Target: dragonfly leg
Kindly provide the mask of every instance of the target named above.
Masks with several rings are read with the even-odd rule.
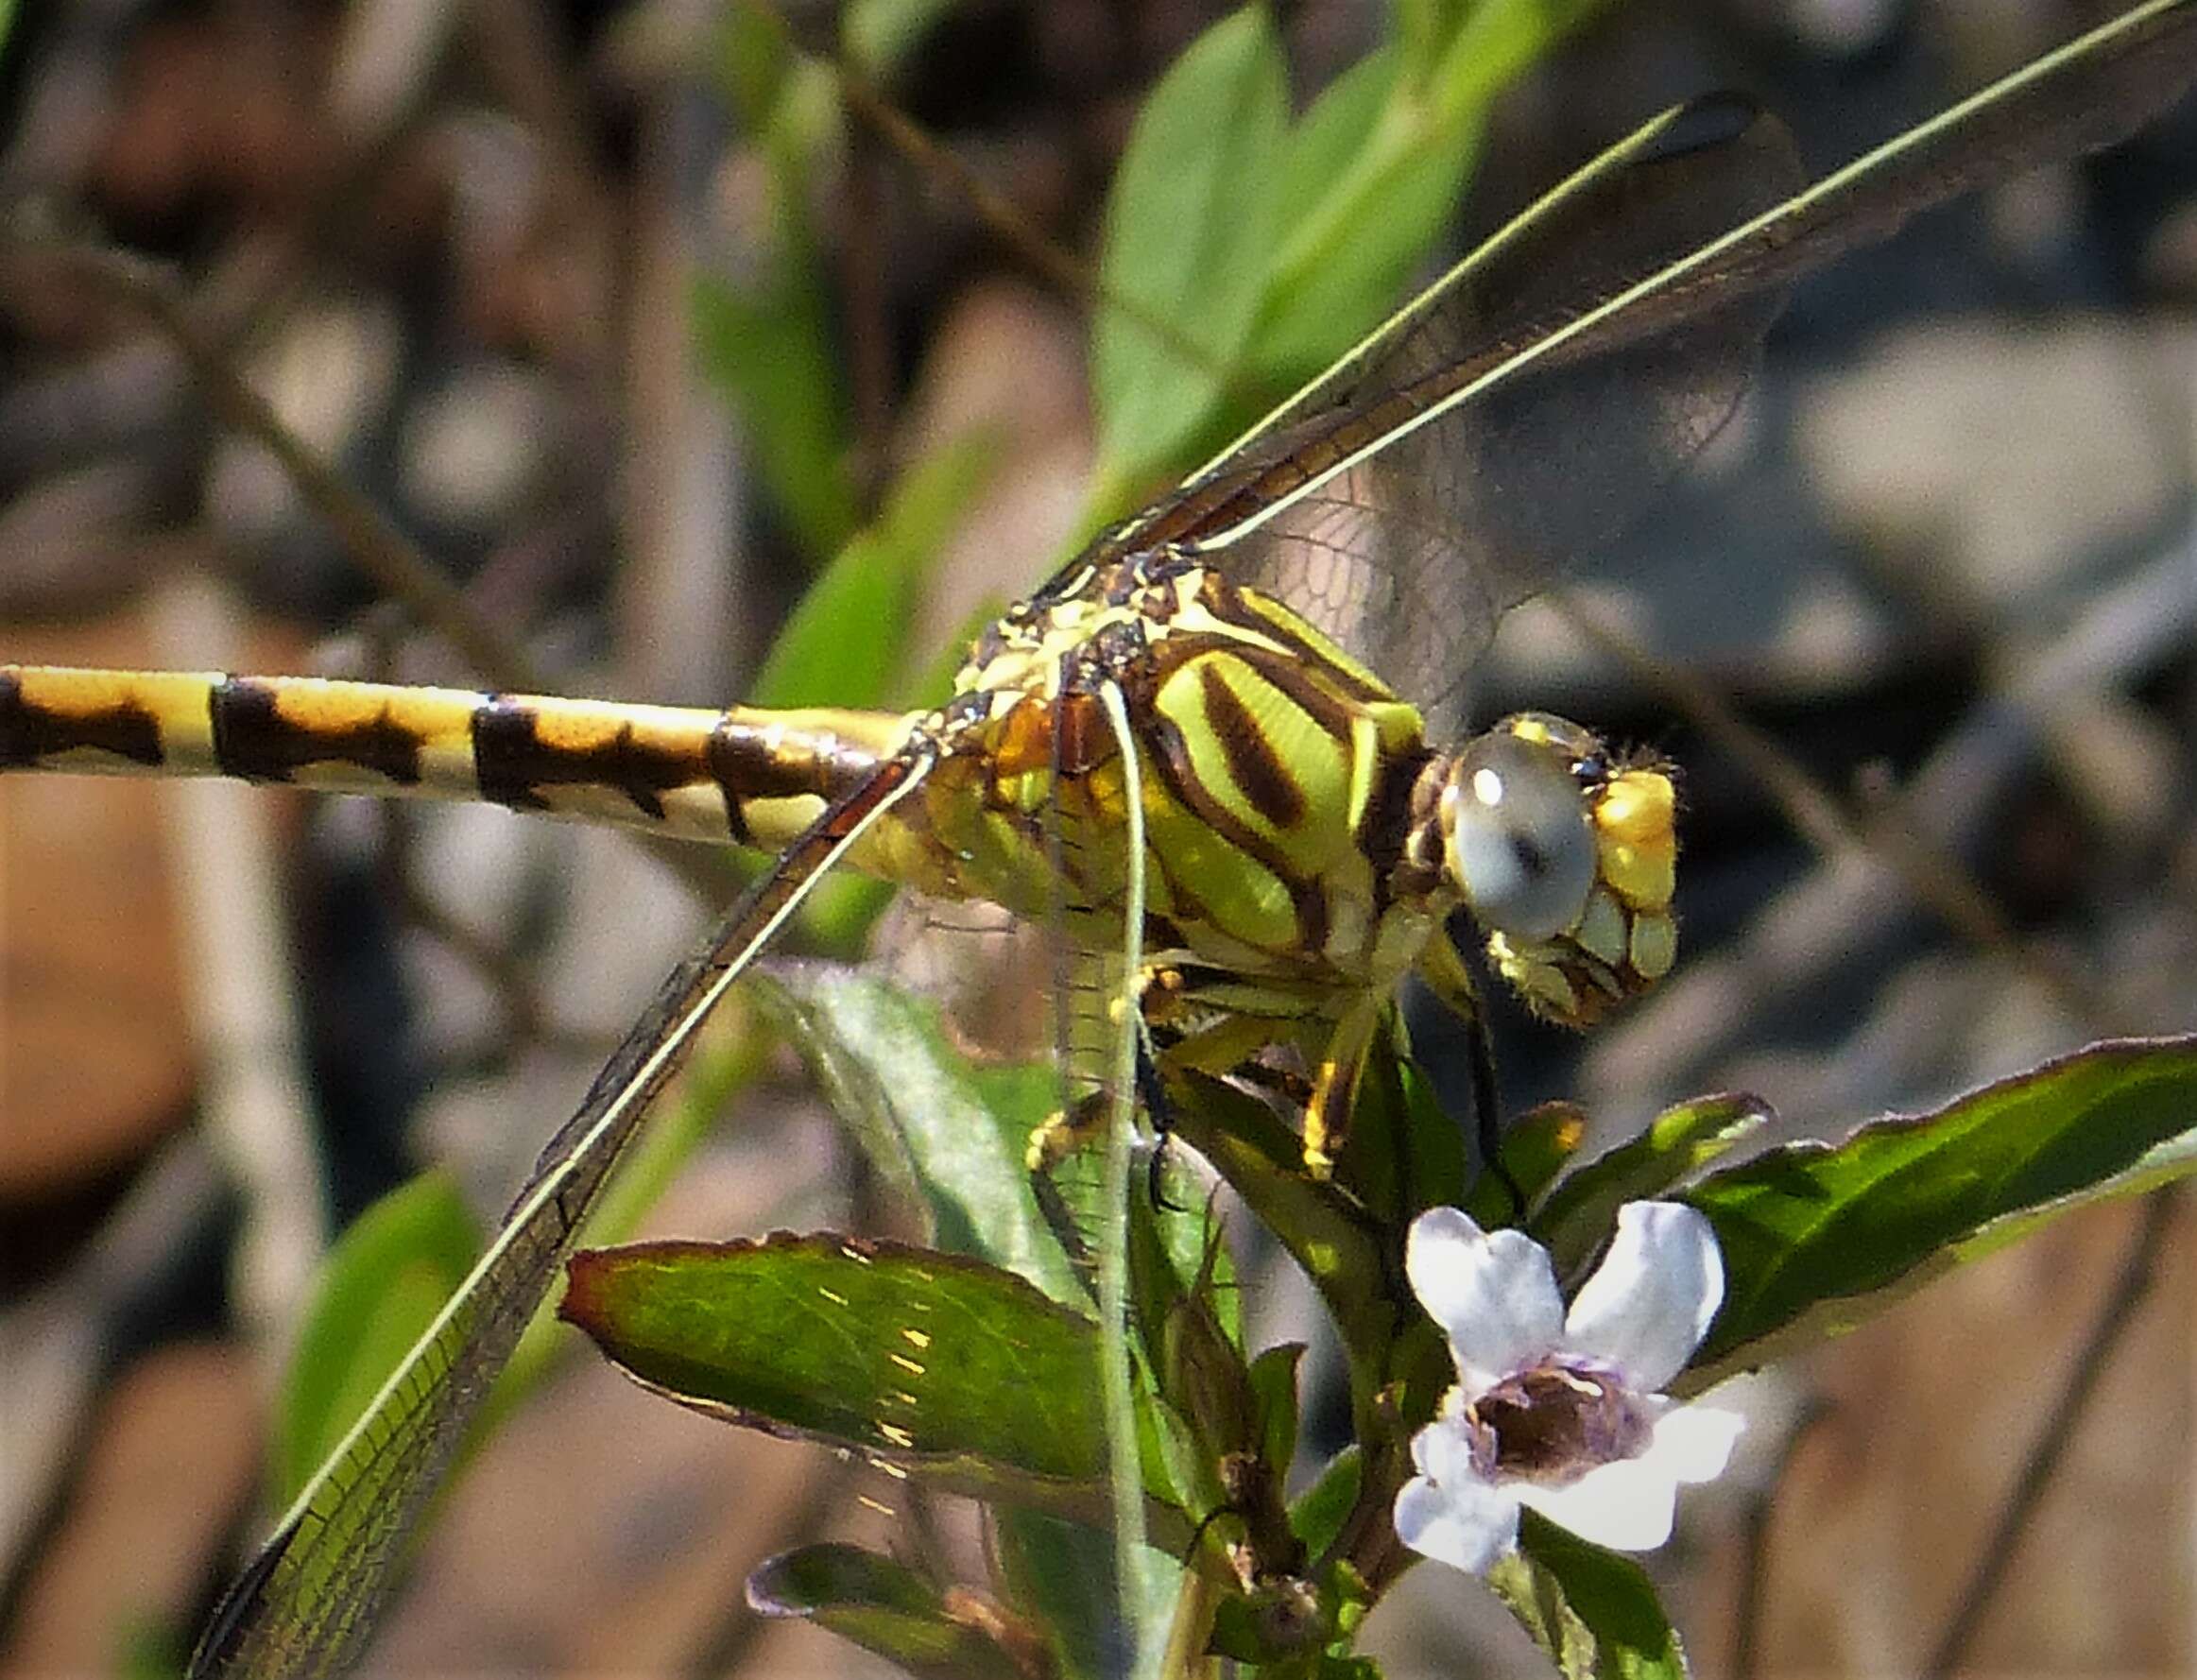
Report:
[[[1305,1108],[1302,1132],[1303,1161],[1309,1175],[1323,1182],[1332,1176],[1336,1155],[1343,1144],[1366,1053],[1381,1014],[1382,999],[1374,993],[1352,1002],[1330,1038],[1315,1073],[1312,1097]]]
[[[1051,1116],[1033,1130],[1026,1156],[1026,1168],[1033,1194],[1044,1220],[1088,1288],[1094,1288],[1090,1272],[1094,1259],[1057,1184],[1054,1172],[1066,1157],[1097,1134],[1111,1110],[1110,1093],[1103,1088],[1086,1093],[1071,1109]],[[1163,1200],[1162,1178],[1167,1140],[1173,1130],[1172,1101],[1167,1095],[1150,1032],[1140,1018],[1136,1056],[1136,1086],[1156,1137],[1147,1160],[1147,1193],[1156,1210],[1183,1211]]]
[[[1149,1204],[1157,1211],[1187,1211],[1167,1203],[1163,1195],[1162,1177],[1169,1141],[1174,1130],[1173,1106],[1158,1060],[1158,1050],[1149,1022],[1141,1012],[1137,1022],[1136,1084],[1153,1132],[1153,1142],[1147,1164],[1147,1192]]]
[[[1059,1164],[1097,1136],[1111,1113],[1111,1092],[1102,1084],[1086,1092],[1071,1106],[1050,1115],[1032,1131],[1026,1147],[1025,1169],[1043,1218],[1078,1271],[1087,1271],[1090,1254],[1053,1175]],[[1147,1163],[1149,1193],[1155,1209],[1165,1208],[1160,1186],[1166,1140],[1173,1129],[1172,1103],[1165,1089],[1151,1019],[1152,1012],[1166,1013],[1178,983],[1172,970],[1151,968],[1138,977],[1134,1085],[1157,1141]]]
[[[1482,1161],[1506,1190],[1516,1215],[1523,1215],[1525,1199],[1522,1191],[1502,1161],[1500,1095],[1492,1045],[1484,1006],[1468,965],[1445,929],[1431,939],[1416,969],[1436,1001],[1467,1026],[1473,1106],[1474,1136]]]

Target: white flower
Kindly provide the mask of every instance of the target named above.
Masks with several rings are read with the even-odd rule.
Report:
[[[1641,1201],[1622,1208],[1610,1251],[1566,1311],[1548,1252],[1518,1230],[1485,1232],[1460,1209],[1438,1207],[1420,1215],[1410,1230],[1405,1268],[1420,1302],[1448,1334],[1459,1379],[1435,1419],[1411,1444],[1417,1475],[1400,1490],[1393,1509],[1397,1532],[1407,1546],[1425,1555],[1478,1574],[1515,1544],[1520,1506],[1529,1506],[1589,1541],[1625,1551],[1652,1551],[1670,1536],[1678,1484],[1709,1481],[1723,1470],[1744,1420],[1733,1412],[1676,1402],[1658,1392],[1681,1371],[1719,1310],[1725,1287],[1721,1255],[1707,1218],[1684,1204]]]

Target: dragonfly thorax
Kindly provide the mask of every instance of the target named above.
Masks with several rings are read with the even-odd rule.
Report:
[[[1405,855],[1422,868],[1436,868],[1486,931],[1488,959],[1537,1013],[1569,1024],[1587,1025],[1610,1004],[1649,986],[1669,970],[1674,956],[1675,792],[1671,766],[1654,759],[1620,763],[1589,730],[1547,713],[1520,713],[1504,719],[1453,754],[1434,760],[1423,774]]]

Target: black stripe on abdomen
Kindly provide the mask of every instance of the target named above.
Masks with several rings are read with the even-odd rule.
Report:
[[[56,756],[78,748],[94,748],[144,766],[159,767],[165,760],[158,720],[151,711],[130,700],[87,711],[64,711],[43,707],[24,693],[22,679],[14,673],[0,673],[0,768],[32,768]]]
[[[542,737],[538,711],[527,703],[495,696],[473,711],[471,728],[476,775],[482,797],[516,809],[541,810],[548,807],[542,790],[558,786],[594,786],[615,791],[651,820],[665,820],[664,794],[699,782],[707,772],[695,752],[645,743],[628,724],[584,746],[558,745]]]
[[[223,773],[254,781],[289,781],[299,769],[317,764],[348,764],[405,787],[418,784],[421,779],[420,740],[415,732],[393,720],[385,707],[367,721],[339,725],[300,722],[286,714],[279,688],[251,678],[230,677],[209,691],[209,713],[215,760]]]

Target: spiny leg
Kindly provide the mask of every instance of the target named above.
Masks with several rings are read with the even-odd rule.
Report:
[[[1468,1048],[1468,1059],[1474,1112],[1474,1135],[1483,1163],[1508,1193],[1515,1218],[1524,1216],[1526,1202],[1524,1192],[1502,1160],[1500,1091],[1486,1013],[1469,968],[1446,928],[1430,940],[1416,970],[1436,1001],[1467,1028]]]
[[[1049,1227],[1087,1284],[1091,1254],[1058,1187],[1056,1172],[1061,1163],[1099,1135],[1108,1117],[1112,1093],[1103,1085],[1084,1093],[1073,1106],[1051,1114],[1031,1132],[1024,1163],[1033,1194]],[[1147,1162],[1148,1195],[1155,1209],[1168,1209],[1161,1192],[1166,1143],[1174,1129],[1172,1102],[1160,1068],[1161,1051],[1145,1003],[1163,994],[1167,970],[1146,969],[1134,990],[1135,1087],[1155,1140]]]

